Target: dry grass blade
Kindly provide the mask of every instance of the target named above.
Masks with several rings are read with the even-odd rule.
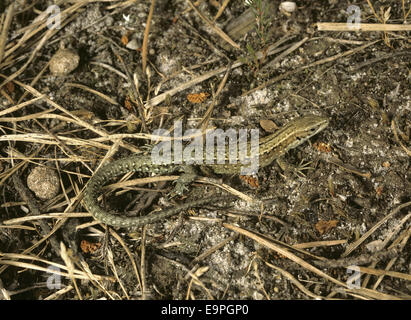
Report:
[[[42,96],[47,103],[71,117],[75,120],[76,124],[92,131],[103,137],[107,137],[111,140],[115,141],[117,139],[110,139],[110,135],[109,135],[104,131],[96,128],[80,118],[76,116],[74,112],[69,111],[38,91],[34,88],[19,81],[14,80],[15,83],[21,86],[29,92],[38,97]],[[139,152],[139,150],[133,146],[125,142],[119,141],[120,145],[125,148],[133,152]],[[6,78],[4,75],[0,74],[1,77]]]
[[[155,177],[140,178],[123,181],[107,185],[103,187],[103,190],[113,190],[119,188],[127,188],[135,185],[153,183],[158,182],[175,181],[180,177],[178,176],[153,176]],[[155,191],[154,189],[150,189],[151,191]]]
[[[113,258],[113,254],[111,250],[109,250],[107,251],[107,255],[110,265],[115,277],[121,288],[123,292],[127,299],[128,300],[130,300],[130,298],[124,286],[123,281],[121,281],[117,272],[117,269]]]
[[[409,229],[404,232],[392,242],[388,249],[396,248],[399,244],[399,249],[396,249],[400,252],[403,250],[411,235],[411,228],[407,228]],[[384,240],[381,246],[384,249],[388,243],[392,238],[400,229],[407,221],[411,217],[411,213],[407,214],[401,221],[390,233]],[[393,257],[387,264],[385,268],[386,271],[390,270],[393,265],[397,261],[398,257]],[[380,275],[373,285],[373,289],[376,290],[384,278],[384,275]],[[362,284],[363,287],[366,287],[368,283],[371,278],[371,275],[367,275]],[[373,262],[369,267],[375,268],[377,262]]]
[[[70,162],[82,162],[91,160],[87,157],[82,157],[72,156],[65,158],[55,158],[44,156],[45,157],[24,156],[26,155],[20,153],[14,149],[10,148],[11,149],[7,150],[9,157],[0,157],[0,160],[12,161],[13,160],[27,160],[31,163],[38,165],[38,161],[45,161],[45,160],[49,161]],[[69,174],[76,174],[76,173],[68,171],[63,171]],[[79,176],[83,176],[80,173]]]
[[[107,10],[111,10],[117,8],[125,8],[130,6],[134,4],[140,0],[127,0],[125,1],[121,1],[118,3],[106,7]],[[109,1],[112,2],[114,1]]]
[[[168,96],[172,96],[199,83],[200,83],[212,77],[220,74],[227,71],[230,68],[228,67],[221,67],[215,70],[212,70],[201,75],[169,90],[165,92],[158,95],[150,100],[145,104],[145,108],[155,106],[159,104],[165,100]],[[275,54],[284,50],[290,46],[285,46],[279,47],[280,44],[292,38],[293,37],[284,37],[284,38],[270,46],[264,52],[260,51],[256,52],[256,57],[259,59]],[[241,66],[245,63],[243,59],[239,59],[231,64],[230,66],[232,70]],[[247,59],[251,57],[245,57]]]
[[[257,87],[242,94],[242,96],[245,96],[262,89],[273,84],[290,76],[291,75],[296,74],[307,69],[320,65],[338,60],[339,59],[362,51],[368,47],[374,45],[381,40],[375,40],[354,49],[348,50],[330,57],[325,58],[308,64],[285,73],[270,80]]]
[[[232,46],[237,49],[241,49],[239,45],[232,40],[226,33],[219,28],[211,21],[200,12],[196,6],[189,0],[187,0],[187,1],[193,10],[198,14],[200,18],[206,22],[221,38]]]
[[[405,13],[405,0],[402,0],[403,16],[404,23],[406,23],[406,21],[409,14],[410,16],[411,10],[411,5],[410,7],[410,8],[409,8],[407,13]]]
[[[0,116],[6,115],[6,114],[14,112],[18,110],[34,103],[44,98],[45,95],[40,95],[40,96],[27,101],[16,105],[8,108],[4,110],[0,111]]]
[[[22,74],[34,59],[36,55],[40,50],[46,42],[49,39],[62,29],[60,28],[50,28],[45,32],[40,41],[33,42],[38,44],[36,46],[32,51],[28,60],[20,69],[8,77],[0,85],[0,89],[7,83]],[[36,19],[28,28],[29,28],[17,44],[7,51],[5,53],[5,57],[8,57],[14,51],[22,47],[28,39],[34,35],[38,32],[47,27],[47,23],[46,19],[48,15],[47,10],[37,17],[38,21]],[[75,17],[67,18],[70,13],[72,13],[79,8],[87,4],[87,1],[82,1],[82,2],[75,4],[67,9],[60,13],[61,21],[61,27],[68,23],[68,22]],[[29,31],[33,28],[37,27],[37,23],[42,21],[44,20],[38,28],[33,31]],[[8,64],[13,63],[14,60],[13,57],[9,57],[7,62]],[[2,66],[0,64],[0,69]]]
[[[234,240],[238,237],[238,234],[234,234],[234,235],[227,238],[228,239],[223,240],[219,243],[215,245],[211,248],[207,250],[206,251],[195,258],[193,260],[191,263],[192,265],[197,263],[204,259],[208,256],[212,254],[214,252],[220,249],[230,242]]]
[[[82,300],[83,300],[82,296],[78,287],[77,284],[76,280],[74,276],[74,267],[73,263],[70,258],[66,249],[66,247],[63,242],[60,242],[60,249],[61,257],[66,265],[68,272],[69,276],[71,279],[73,283],[79,299]]]
[[[43,75],[48,69],[50,62],[50,60],[42,69],[33,79],[30,83],[30,86],[34,87],[36,83],[41,79]],[[21,103],[29,93],[26,91],[25,91],[18,100],[18,103]]]
[[[11,55],[13,52],[23,47],[28,47],[27,41],[39,32],[46,28],[47,28],[47,19],[49,14],[45,11],[33,20],[32,24],[24,28],[25,34],[19,39],[17,43],[5,52],[5,57],[9,57],[8,60],[10,64],[14,59]],[[69,15],[75,12],[83,6],[87,5],[89,1],[81,1],[74,4],[60,13],[61,21],[61,27],[63,27],[69,22],[74,19],[75,15],[69,18]],[[55,3],[60,6],[66,0],[62,0]],[[54,31],[54,34],[52,36],[58,32],[61,28],[48,31]],[[33,41],[33,43],[37,43],[39,41]],[[0,69],[2,66],[0,64]]]
[[[319,296],[313,293],[304,287],[304,285],[302,284],[294,277],[288,272],[266,261],[264,261],[265,264],[271,268],[272,268],[279,272],[285,277],[289,280],[299,289],[305,294],[308,296],[318,300],[325,299],[327,298],[320,296]]]
[[[69,111],[53,101],[53,100],[49,99],[48,96],[41,93],[34,88],[19,81],[15,80],[14,81],[14,82],[32,94],[37,97],[41,97],[48,103],[52,106],[71,117],[81,126],[85,127],[85,128],[98,134],[101,136],[107,136],[107,133],[106,133],[101,130],[95,128],[91,125],[85,121],[84,121]],[[8,78],[6,76],[2,75],[0,75],[4,78]]]
[[[228,67],[222,67],[215,70],[212,70],[206,73],[186,82],[167,91],[149,100],[145,105],[146,108],[157,105],[164,101],[168,96],[172,96],[179,92],[180,92],[195,85],[204,81],[210,78],[226,71]],[[238,61],[232,65],[233,69],[243,65],[243,62]]]
[[[9,219],[1,222],[5,225],[0,227],[16,227],[17,224],[31,221],[35,221],[41,219],[53,219],[70,218],[91,217],[92,215],[88,213],[82,212],[72,212],[68,213],[53,213],[37,215],[33,215],[17,218]],[[25,226],[21,226],[21,227],[28,228],[28,230],[33,230],[33,228]]]
[[[60,297],[71,291],[73,288],[73,286],[69,285],[59,290],[44,298],[44,300],[54,300],[61,299]]]
[[[377,223],[368,231],[360,238],[349,246],[348,246],[346,250],[341,256],[341,258],[343,258],[347,256],[353,251],[361,244],[374,232],[382,225],[400,211],[404,208],[411,205],[411,201],[401,205],[394,209],[391,213],[387,215]]]
[[[400,31],[402,32],[411,31],[411,25],[395,24],[371,24],[363,23],[359,24],[358,28],[354,28],[350,26],[345,23],[317,23],[318,31],[330,31],[359,32],[357,31],[367,32],[384,31],[382,32],[395,31]]]
[[[223,78],[220,83],[216,93],[213,96],[213,100],[212,102],[205,113],[203,118],[199,124],[199,128],[201,125],[201,129],[203,132],[207,129],[208,125],[210,119],[218,98],[222,91],[228,79],[228,77],[231,71],[231,65],[229,65],[225,74]]]
[[[285,57],[291,53],[296,50],[304,44],[308,39],[308,37],[306,37],[299,41],[277,56],[271,61],[267,64],[261,69],[262,71],[273,67],[280,61]]]
[[[110,228],[109,230],[111,235],[118,241],[125,251],[130,260],[138,282],[140,286],[141,289],[142,287],[141,278],[138,270],[137,265],[133,256],[126,244],[125,244],[123,239],[114,231]]]
[[[2,25],[0,37],[0,65],[5,54],[4,53],[5,46],[7,39],[8,31],[11,23],[14,12],[14,3],[12,3],[7,9],[7,14],[3,25]]]
[[[0,260],[0,265],[7,266],[13,266],[23,268],[40,271],[46,272],[46,273],[54,273],[61,276],[70,277],[69,273],[67,273],[59,271],[53,269],[52,272],[51,271],[50,269],[43,267],[30,263],[20,262],[9,260],[2,260],[4,259]],[[82,274],[77,274],[73,275],[74,278],[79,279],[87,280],[88,278],[86,275]]]
[[[86,86],[81,84],[71,83],[65,83],[66,86],[71,87],[79,88],[97,95],[110,103],[114,105],[118,105],[118,103],[116,101],[104,94],[99,92],[99,91],[92,89]]]
[[[23,73],[30,64],[34,59],[36,55],[40,50],[46,42],[49,39],[54,35],[55,31],[54,29],[49,29],[44,35],[41,40],[34,49],[31,54],[27,62],[17,71],[8,77],[0,85],[0,90],[4,85],[13,80]]]
[[[378,15],[375,11],[373,6],[371,2],[369,1],[371,0],[366,0],[370,8],[374,15],[378,20],[379,21],[382,23],[383,23],[383,21]]]
[[[201,277],[204,273],[208,271],[209,267],[205,266],[206,267],[201,267],[194,271],[195,272],[190,272],[188,273],[191,278],[187,292],[186,296],[186,300],[188,300],[190,296],[192,296],[191,288],[193,283],[199,286],[205,291],[207,295],[209,300],[215,300],[210,291],[209,290],[200,279],[199,277]]]
[[[284,256],[298,264],[304,268],[316,274],[321,277],[326,279],[334,283],[343,288],[344,292],[361,296],[370,298],[379,299],[391,299],[400,300],[400,298],[387,294],[382,293],[377,291],[364,288],[358,289],[349,289],[348,284],[340,281],[330,276],[317,268],[313,266],[294,254],[270,241],[249,231],[227,223],[223,223],[223,226],[229,229],[239,233],[252,239],[262,245]]]
[[[237,190],[226,184],[222,183],[216,179],[204,177],[197,177],[196,180],[197,181],[201,183],[210,184],[218,187],[230,193],[235,196],[240,198],[250,204],[255,204],[259,202],[253,198]]]
[[[215,22],[222,14],[227,6],[229,4],[230,0],[224,0],[219,9],[216,15],[215,16],[213,21]]]
[[[18,229],[30,231],[34,231],[38,230],[34,227],[29,227],[24,225],[20,225],[14,224],[12,225],[8,225],[10,226],[4,225],[0,225],[0,228],[3,229],[9,228],[14,229]]]
[[[339,245],[347,243],[347,240],[327,240],[325,241],[318,241],[303,243],[292,245],[293,248],[297,248],[302,249],[317,247],[322,246],[330,246]]]
[[[54,270],[56,274],[62,275],[68,277],[69,274],[58,270],[68,270],[66,266],[58,263],[39,258],[35,256],[23,254],[7,253],[0,253],[0,264],[7,265],[11,265],[19,267],[42,271],[49,273]],[[31,263],[20,262],[11,260],[9,259],[16,259],[23,260],[36,261],[54,267],[53,269],[42,267],[38,265]],[[89,279],[87,275],[81,270],[73,269],[73,276],[77,279]],[[113,281],[114,279],[108,276],[95,276],[100,280],[108,280]]]
[[[155,4],[155,0],[151,0],[151,4],[149,12],[147,19],[143,42],[142,49],[142,68],[143,74],[146,74],[145,69],[146,71],[147,59],[147,52],[148,44],[149,32],[152,18],[154,10]]]
[[[409,156],[411,156],[411,150],[408,150],[404,144],[401,141],[398,136],[398,135],[395,122],[396,121],[392,120],[391,125],[395,138],[398,143],[407,154]]]
[[[16,172],[20,169],[25,167],[26,166],[28,162],[27,160],[24,160],[16,164],[11,168],[7,171],[4,172],[0,174],[1,179],[0,182],[0,186],[10,177]],[[40,147],[31,154],[28,156],[31,157],[35,156],[39,154],[43,148],[44,147]]]
[[[0,278],[0,300],[11,300],[11,298],[9,293],[4,287],[2,280]]]
[[[96,65],[107,69],[112,72],[115,73],[121,77],[126,80],[128,80],[128,78],[125,74],[113,67],[105,63],[104,63],[97,61],[91,61],[90,64]]]
[[[101,280],[101,276],[100,276],[93,274],[85,260],[81,260],[80,262],[82,267],[84,271],[88,276],[91,283],[102,290],[110,299],[115,300],[115,298],[113,296],[112,291],[108,291],[104,286]],[[115,282],[115,278],[111,277],[110,276],[110,280],[113,282]]]
[[[346,284],[338,280],[333,278],[315,267],[311,265],[299,257],[285,249],[249,231],[235,226],[227,223],[223,223],[223,226],[229,229],[239,233],[248,237],[256,241],[262,245],[284,256],[298,264],[304,268],[311,271],[320,276],[340,286],[344,287],[348,286]]]
[[[403,273],[393,271],[374,269],[375,268],[362,267],[358,267],[360,272],[380,276],[388,276],[400,279],[411,281],[411,275]]]
[[[0,141],[21,141],[37,143],[46,144],[59,145],[59,141],[56,141],[53,136],[48,134],[36,133],[30,133],[26,134],[5,135],[0,136]],[[69,145],[82,146],[92,146],[103,149],[109,149],[111,147],[93,140],[86,140],[73,138],[62,136],[57,136],[58,139],[64,142]]]
[[[141,278],[141,287],[142,299],[144,300],[146,296],[146,276],[145,263],[146,249],[145,245],[146,241],[146,235],[147,227],[143,226],[142,230],[141,243],[141,257],[140,266],[141,274],[140,272]]]

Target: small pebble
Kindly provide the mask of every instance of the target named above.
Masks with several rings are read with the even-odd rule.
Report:
[[[52,74],[59,76],[68,74],[74,70],[79,64],[80,58],[78,54],[74,50],[68,49],[59,49],[54,55],[51,59],[49,67]]]
[[[382,240],[376,240],[371,242],[366,245],[367,250],[373,253],[377,252],[383,249],[384,245]]]
[[[139,47],[138,43],[136,39],[133,39],[127,43],[126,48],[133,50],[137,50]]]
[[[37,197],[42,200],[48,200],[54,198],[59,192],[60,185],[59,181],[59,177],[55,170],[45,167],[38,166],[32,170],[27,179],[27,185],[30,190],[34,192]]]
[[[285,1],[281,3],[279,7],[280,11],[287,15],[288,15],[295,11],[297,7],[295,2],[291,1]]]

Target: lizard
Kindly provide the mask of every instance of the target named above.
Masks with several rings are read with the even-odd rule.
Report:
[[[86,208],[96,219],[111,226],[129,228],[134,229],[147,224],[155,223],[192,207],[196,207],[213,202],[217,202],[224,197],[217,197],[205,198],[189,202],[170,208],[143,216],[135,217],[126,217],[110,213],[105,210],[99,205],[97,200],[102,190],[103,185],[115,177],[128,172],[134,172],[150,174],[170,174],[181,171],[189,171],[185,165],[172,163],[166,164],[159,164],[153,163],[151,156],[131,155],[131,156],[116,160],[104,166],[95,173],[90,179],[85,189],[83,201]],[[259,168],[267,166],[291,149],[295,148],[305,142],[328,126],[329,121],[326,117],[314,115],[307,115],[291,121],[275,132],[259,139],[258,153]],[[226,163],[222,164],[215,163],[213,164],[206,164],[217,174],[240,174],[241,164]],[[177,187],[183,187],[186,183],[184,175],[183,174],[177,182]],[[194,179],[191,173],[190,178],[190,182]]]

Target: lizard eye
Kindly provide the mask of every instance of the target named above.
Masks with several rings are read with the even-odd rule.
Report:
[[[312,127],[310,130],[310,131],[313,135],[317,130],[317,128],[316,127]]]

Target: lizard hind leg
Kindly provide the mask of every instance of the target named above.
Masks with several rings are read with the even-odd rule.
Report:
[[[181,167],[184,172],[175,182],[174,190],[170,193],[176,195],[181,195],[186,191],[188,190],[188,185],[192,183],[196,178],[198,176],[193,167],[189,165],[185,165]]]

